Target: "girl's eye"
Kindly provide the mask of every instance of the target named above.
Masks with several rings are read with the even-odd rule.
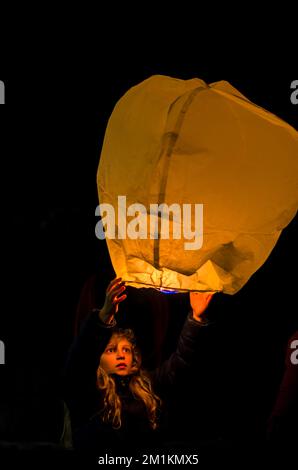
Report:
[[[114,348],[109,348],[105,351],[108,352],[113,352],[114,350]]]
[[[130,348],[124,348],[125,353],[126,352],[130,352],[131,351]]]

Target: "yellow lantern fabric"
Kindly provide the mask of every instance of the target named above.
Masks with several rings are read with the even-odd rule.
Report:
[[[152,76],[129,90],[117,103],[108,122],[101,154],[97,178],[100,205],[106,202],[115,208],[116,237],[107,238],[107,245],[116,274],[135,287],[150,287],[179,290],[220,291],[230,294],[236,293],[266,260],[274,247],[283,229],[292,219],[297,211],[298,191],[297,179],[298,133],[294,128],[271,113],[251,102],[229,83],[225,81],[208,84],[199,79],[182,80],[165,76]],[[185,249],[186,237],[163,239],[159,230],[158,239],[150,236],[150,204],[184,205],[203,204],[201,234],[203,240],[199,249]],[[119,230],[124,218],[132,220],[132,213],[128,217],[119,203],[118,196],[126,197],[126,207],[138,203],[146,207],[146,213],[138,214],[147,222],[147,236],[131,238]],[[154,214],[160,229],[163,214]],[[170,217],[170,228],[174,228],[177,219]],[[192,230],[199,229],[192,223]],[[106,235],[108,222],[106,217]]]

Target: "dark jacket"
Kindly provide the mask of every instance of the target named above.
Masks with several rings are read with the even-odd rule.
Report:
[[[165,426],[163,419],[158,430],[154,431],[150,428],[145,406],[142,402],[133,397],[129,388],[130,376],[121,377],[114,374],[117,392],[122,401],[121,429],[113,429],[111,425],[102,422],[100,415],[102,404],[100,393],[96,386],[96,373],[101,356],[117,324],[105,325],[99,320],[98,311],[94,310],[88,317],[70,350],[65,373],[65,400],[69,408],[72,423],[74,447],[78,449],[92,450],[97,451],[113,447],[152,448],[160,447],[164,438]],[[182,329],[175,352],[155,370],[149,373],[155,393],[164,401],[172,387],[191,367],[198,344],[204,344],[204,339],[207,334],[208,326],[203,326],[189,314]]]

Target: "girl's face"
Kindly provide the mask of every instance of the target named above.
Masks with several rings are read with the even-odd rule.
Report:
[[[102,355],[100,359],[100,366],[104,369],[107,374],[112,374],[114,373],[121,376],[125,376],[132,373],[133,365],[133,351],[132,344],[124,337],[120,337],[116,335],[112,335],[112,336]]]

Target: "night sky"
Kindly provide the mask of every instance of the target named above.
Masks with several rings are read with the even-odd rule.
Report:
[[[105,289],[113,274],[105,243],[96,239],[94,231],[97,220],[94,214],[97,203],[96,172],[107,121],[118,99],[132,86],[154,74],[162,74],[184,79],[199,77],[208,83],[225,79],[251,100],[298,128],[297,107],[290,102],[291,82],[298,78],[293,66],[279,58],[267,62],[260,57],[257,63],[250,54],[241,59],[231,52],[224,60],[220,49],[207,57],[198,53],[184,57],[182,53],[169,55],[162,50],[150,56],[122,48],[115,54],[98,53],[88,59],[81,53],[77,62],[74,54],[32,66],[23,59],[0,75],[6,86],[6,106],[0,108],[1,125],[2,229],[2,298],[0,338],[5,344],[6,364],[1,367],[1,409],[4,416],[9,416],[9,432],[4,426],[0,440],[15,442],[55,441],[59,432],[59,414],[54,418],[61,391],[61,377],[67,352],[72,340],[80,295],[84,284],[91,276],[95,276],[99,303],[103,300]],[[253,440],[261,436],[282,375],[284,353],[288,338],[297,328],[296,286],[297,274],[297,216],[283,232],[268,260],[235,296],[218,296],[211,308],[211,315],[216,325],[201,368],[177,394],[172,401],[186,407],[175,415],[174,425],[188,433],[196,432],[210,439],[222,435],[234,441],[240,437]],[[158,359],[167,357],[173,349],[188,309],[187,295],[171,296],[153,292],[149,305],[144,296],[130,288],[131,302],[136,301],[136,312],[126,314],[132,323],[136,322],[140,337],[149,324],[149,331],[153,336],[154,301],[162,313],[165,304],[167,326],[162,353],[154,350],[147,336],[145,343],[148,365],[153,367]],[[194,395],[204,407],[194,405]],[[190,426],[185,420],[185,416],[193,416]],[[139,319],[143,312],[144,324]],[[44,416],[40,427],[40,414]]]

